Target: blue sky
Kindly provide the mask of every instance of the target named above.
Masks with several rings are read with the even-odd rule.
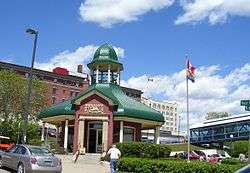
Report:
[[[180,82],[174,79],[175,74],[181,74],[184,67],[185,54],[189,55],[193,64],[198,68],[198,81],[200,69],[200,77],[206,78],[211,77],[224,80],[233,73],[237,73],[237,69],[242,70],[240,74],[244,77],[238,84],[231,87],[224,86],[216,86],[220,89],[226,87],[226,94],[221,98],[228,104],[238,99],[226,99],[237,91],[238,88],[244,86],[246,91],[250,91],[249,76],[250,48],[249,44],[250,32],[250,4],[248,0],[235,1],[229,0],[224,0],[213,3],[209,0],[180,1],[168,0],[140,0],[136,3],[123,0],[99,0],[93,1],[89,0],[61,1],[57,0],[51,1],[16,1],[2,1],[0,8],[0,19],[1,23],[0,32],[0,56],[1,60],[23,65],[30,65],[32,45],[32,38],[24,32],[27,27],[33,27],[39,31],[39,37],[36,63],[38,67],[50,70],[53,59],[62,60],[74,70],[77,63],[81,62],[85,63],[89,62],[93,52],[97,46],[105,42],[112,44],[119,49],[125,69],[122,76],[124,80],[123,84],[144,90],[146,95],[162,100],[176,100],[182,102],[182,91],[177,97],[169,93],[170,88],[154,93],[155,88],[145,88],[145,82],[140,85],[134,84],[133,80],[139,81],[148,77],[156,78],[155,83],[163,88],[167,85],[171,85],[174,92],[183,81],[183,75]],[[72,65],[66,61],[73,57],[75,63]],[[209,101],[202,97],[195,100]],[[244,111],[241,109],[237,109],[236,113]],[[241,78],[237,76],[231,80]],[[197,114],[204,114],[205,110]],[[215,98],[213,94],[210,99]],[[162,81],[164,77],[168,79]],[[241,92],[241,97],[245,96]],[[234,110],[232,108],[224,110]]]

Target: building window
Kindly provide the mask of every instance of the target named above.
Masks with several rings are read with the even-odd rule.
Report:
[[[55,104],[56,102],[56,97],[52,97],[52,104]]]
[[[73,97],[75,92],[74,91],[70,91],[70,97]]]
[[[156,108],[156,104],[154,102],[153,104],[153,108]]]
[[[65,98],[62,98],[62,102],[66,101],[65,100]]]
[[[63,94],[67,93],[66,92],[65,88],[63,91]]]
[[[75,92],[75,96],[78,96],[79,92]]]
[[[53,88],[52,90],[52,94],[56,94],[57,90],[57,88]]]
[[[135,133],[135,129],[130,127],[124,127],[123,132],[124,130],[123,141],[125,141],[123,142],[134,141]]]

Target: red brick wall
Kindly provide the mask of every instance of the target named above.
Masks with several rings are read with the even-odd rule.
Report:
[[[59,103],[63,101],[63,99],[67,100],[71,98],[70,93],[72,90],[74,93],[78,92],[78,94],[79,94],[84,91],[89,87],[89,84],[87,83],[83,83],[83,85],[78,87],[69,85],[65,85],[53,82],[44,81],[47,85],[47,95],[48,101],[47,105],[49,106],[52,105],[52,97],[55,97],[56,99],[56,100],[55,104]],[[56,92],[54,95],[53,91],[53,88],[56,88]],[[73,96],[74,98],[74,95]]]

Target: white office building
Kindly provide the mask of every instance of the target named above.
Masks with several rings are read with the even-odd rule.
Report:
[[[173,134],[177,135],[179,131],[179,117],[177,111],[177,106],[178,106],[176,102],[162,102],[153,100],[149,98],[142,97],[141,102],[150,107],[160,112],[164,115],[165,121],[165,122],[161,128],[160,130],[166,131],[170,131],[172,135]]]

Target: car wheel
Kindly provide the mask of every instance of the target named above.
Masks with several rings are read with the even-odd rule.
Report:
[[[25,173],[25,169],[23,165],[24,164],[19,164],[17,169],[17,173]]]
[[[3,161],[1,156],[0,158],[0,168],[4,167],[3,166]]]

